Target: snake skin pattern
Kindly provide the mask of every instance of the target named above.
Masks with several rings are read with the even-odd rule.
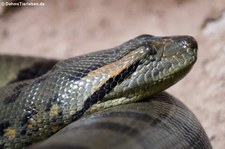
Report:
[[[141,35],[117,47],[57,62],[53,60],[49,64],[47,60],[38,60],[29,64],[25,63],[23,67],[23,71],[16,70],[18,75],[10,77],[11,81],[6,81],[1,84],[0,93],[0,148],[23,148],[39,141],[44,140],[72,122],[79,123],[81,118],[108,108],[146,99],[152,95],[164,90],[178,81],[187,74],[195,62],[197,57],[197,43],[191,36],[156,37],[149,35]],[[196,124],[195,132],[199,130],[199,136],[202,138],[194,139],[197,145],[193,145],[193,141],[187,144],[192,145],[193,149],[203,143],[202,147],[210,148],[210,144],[200,124],[191,118],[192,124]],[[165,122],[166,125],[161,126],[157,123],[152,126],[154,129],[170,127],[171,121]],[[172,144],[182,147],[177,138],[172,139]],[[161,139],[165,139],[167,135],[161,135],[159,130],[155,135]],[[157,144],[163,144],[153,140],[151,146],[157,148]],[[188,141],[193,140],[188,137],[197,137],[190,132],[187,137]],[[33,66],[46,66],[41,71]],[[171,128],[175,130],[182,127],[177,124]],[[183,118],[182,116],[177,116],[184,121],[188,120],[189,116]],[[0,66],[0,71],[6,68],[3,62]],[[159,117],[155,117],[160,123],[164,120],[162,114],[162,119]],[[108,125],[102,127],[110,127],[110,121]],[[162,111],[165,108],[162,103]],[[160,104],[156,107],[160,109]],[[8,78],[4,76],[0,78]],[[160,114],[159,110],[156,114]],[[170,148],[169,141],[167,141]],[[173,110],[168,112],[174,112]]]
[[[49,149],[51,148],[58,149],[129,149],[191,149],[189,148],[198,149],[207,149],[211,147],[207,137],[203,129],[197,119],[187,107],[179,101],[167,93],[161,92],[141,102],[128,104],[110,108],[97,112],[89,116],[83,118],[71,124],[44,142],[33,147],[30,149]]]

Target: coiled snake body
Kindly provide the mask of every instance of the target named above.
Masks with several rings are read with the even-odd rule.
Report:
[[[0,148],[23,148],[39,141],[46,139],[70,123],[73,123],[40,145],[36,145],[30,148],[115,148],[208,148],[212,148],[204,131],[196,118],[182,103],[165,93],[155,94],[161,92],[181,79],[191,68],[197,58],[197,43],[192,37],[188,36],[157,37],[149,35],[141,35],[117,47],[61,61],[33,59],[28,59],[24,64],[23,69],[14,69],[16,75],[10,75],[10,70],[5,70],[10,66],[9,57],[5,56],[0,57],[0,70],[6,72],[0,75],[2,82],[0,92]],[[133,103],[137,101],[143,102]]]

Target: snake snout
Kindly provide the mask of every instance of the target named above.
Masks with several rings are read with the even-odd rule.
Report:
[[[190,55],[191,56],[195,56],[197,55],[197,51],[198,45],[196,40],[191,36],[175,36],[170,39],[172,40],[166,40],[169,42],[166,42],[163,53],[164,57],[171,57],[177,55],[183,54],[186,53]],[[166,37],[165,39],[167,39]]]
[[[191,36],[178,36],[173,39],[176,44],[185,49],[198,49],[198,45],[196,40]]]
[[[187,40],[191,49],[198,49],[198,46],[197,42],[193,37],[189,36]]]

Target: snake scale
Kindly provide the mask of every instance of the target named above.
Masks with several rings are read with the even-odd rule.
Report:
[[[177,99],[165,92],[161,92],[177,82],[185,76],[191,69],[197,58],[197,43],[193,37],[189,36],[172,36],[160,37],[149,35],[141,35],[122,44],[114,48],[100,51],[64,60],[61,61],[31,58],[5,56],[0,56],[0,125],[0,148],[6,149],[23,148],[28,147],[32,149],[62,148],[69,149],[132,148],[136,149],[141,148],[145,149],[154,148],[203,148],[205,149],[212,148],[207,136],[200,123],[191,111]],[[42,143],[36,143],[44,140]]]

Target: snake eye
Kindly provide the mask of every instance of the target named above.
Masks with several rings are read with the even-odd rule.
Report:
[[[152,46],[145,46],[146,52],[147,50],[149,54],[152,55],[156,55],[157,53],[156,48]]]

